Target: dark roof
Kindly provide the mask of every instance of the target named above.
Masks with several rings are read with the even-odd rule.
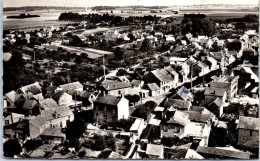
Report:
[[[138,86],[142,83],[141,82],[140,80],[135,80],[135,79],[131,81],[131,84],[134,86]]]
[[[211,115],[209,114],[202,114],[199,112],[193,111],[189,111],[189,118],[191,121],[198,122],[206,123],[209,119],[210,121]]]
[[[49,98],[39,101],[39,105],[40,104],[42,108],[46,109],[50,109],[54,107],[57,107],[58,105],[56,101],[55,102],[52,98]]]
[[[57,101],[58,101],[61,96],[66,92],[64,91],[57,91],[57,92],[53,94],[52,98]]]
[[[187,101],[179,99],[169,99],[165,101],[164,106],[169,107],[171,106],[175,108],[184,110],[189,108],[191,104],[191,102],[189,101]]]
[[[37,102],[34,100],[26,100],[23,106],[24,109],[30,109],[34,106],[35,106]]]
[[[91,92],[86,91],[81,94],[81,98],[89,98],[91,94]]]
[[[213,102],[208,105],[211,105],[213,103],[219,107],[221,107],[223,104],[222,100],[220,98],[216,98]]]
[[[219,96],[223,97],[226,90],[225,88],[218,88],[210,87],[206,87],[204,94],[207,95]]]
[[[259,128],[259,118],[249,117],[244,116],[240,116],[239,119],[238,128],[241,129],[257,130],[258,132]]]
[[[209,154],[220,156],[229,157],[229,158],[242,159],[249,159],[250,157],[250,153],[238,151],[223,149],[213,147],[209,147],[199,146],[197,149],[197,151],[198,153]]]
[[[192,100],[191,96],[189,96],[190,92],[185,86],[183,86],[177,91],[179,92],[175,93],[172,97],[169,98],[174,99],[179,99],[180,98],[184,100]]]
[[[112,105],[116,106],[119,102],[121,99],[122,98],[110,95],[106,95],[104,96],[98,96],[94,102],[95,103],[105,104],[108,105]]]
[[[46,88],[47,91],[53,91],[53,92],[58,88],[56,86],[52,86],[52,85]]]

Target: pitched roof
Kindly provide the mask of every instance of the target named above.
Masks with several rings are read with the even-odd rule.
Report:
[[[74,89],[74,90],[79,88],[83,88],[83,86],[80,82],[76,81],[78,82],[67,83],[69,84],[65,84],[58,86],[61,88],[65,91],[67,91],[73,89]]]
[[[57,107],[58,105],[56,101],[51,98],[49,98],[39,101],[39,105],[40,104],[42,108],[47,109],[52,109],[53,107]]]
[[[119,82],[115,83],[104,85],[102,86],[106,89],[104,90],[114,90],[118,89],[127,88],[131,87],[131,84],[127,82]]]
[[[38,103],[34,100],[26,100],[23,106],[24,109],[32,109],[30,108],[34,106]]]
[[[160,90],[159,86],[155,83],[148,83],[147,85],[150,90],[153,91]]]
[[[207,87],[206,88],[204,94],[207,95],[220,96],[224,96],[224,94],[226,91],[226,89],[222,88]]]
[[[58,91],[53,94],[52,98],[57,101],[59,100],[62,95],[66,93],[66,92],[62,90],[63,91]]]
[[[191,104],[191,102],[187,100],[187,101],[179,99],[169,99],[165,101],[164,106],[170,107],[171,106],[177,109],[181,109],[184,110],[189,108]]]
[[[153,74],[156,78],[162,82],[167,81],[173,80],[173,78],[172,77],[168,75],[163,73],[162,71],[158,70],[154,70],[150,72],[153,73]]]
[[[14,90],[10,91],[10,92],[5,94],[5,97],[9,98],[12,102],[15,102],[15,91]]]
[[[238,151],[222,149],[214,147],[209,147],[199,146],[197,149],[197,151],[198,153],[209,154],[220,156],[223,156],[231,158],[240,159],[249,159],[250,157],[250,153]]]
[[[224,104],[220,98],[216,98],[213,102],[209,104],[209,106],[213,103],[219,107],[220,107]]]
[[[104,96],[98,96],[94,102],[95,103],[105,104],[108,105],[112,105],[116,106],[119,102],[121,99],[122,98],[110,95],[106,95]]]
[[[116,152],[112,151],[108,157],[108,158],[113,159],[123,159],[123,156],[120,154]]]
[[[170,119],[170,120],[166,122],[168,123],[175,123],[179,124],[183,126],[186,126],[187,122],[188,124],[189,117],[188,113],[186,113],[181,111],[177,111],[173,114],[175,115],[171,118]]]
[[[183,86],[177,91],[179,92],[175,93],[172,97],[169,98],[173,99],[177,99],[180,98],[184,100],[191,100],[192,99],[190,95],[189,97],[190,91],[184,86]]]
[[[83,98],[89,98],[91,94],[91,92],[85,91],[81,94],[82,99]]]
[[[67,116],[74,114],[73,113],[68,106],[59,106],[48,110],[42,110],[40,115],[38,115],[34,118],[30,120],[30,123],[38,127],[44,126],[43,125],[47,122],[45,121],[56,119],[56,117],[59,118]]]
[[[41,92],[41,85],[40,87],[39,82],[35,82],[35,83],[28,85],[24,86],[20,88],[23,92],[23,93],[30,92],[34,94],[37,94]]]
[[[211,115],[209,114],[202,114],[199,112],[193,111],[189,111],[189,119],[192,121],[197,122],[201,122],[206,123],[209,119],[210,121]]]
[[[131,81],[131,84],[134,86],[139,86],[141,84],[141,80],[135,80],[135,79]]]
[[[148,144],[147,143],[146,153],[147,155],[160,156],[162,155],[160,154],[162,154],[164,149],[163,145]]]
[[[259,130],[259,118],[249,117],[244,116],[240,116],[239,119],[238,127],[236,128],[242,129],[257,130]]]

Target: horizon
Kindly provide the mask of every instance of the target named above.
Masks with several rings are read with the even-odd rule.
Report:
[[[160,2],[153,0],[152,1],[146,0],[97,0],[93,1],[87,0],[78,0],[74,2],[72,2],[69,0],[40,0],[36,1],[32,0],[3,0],[3,8],[12,7],[24,7],[43,6],[64,7],[84,7],[105,6],[176,6],[197,5],[222,5],[220,4],[227,5],[254,5],[258,6],[258,0],[246,0],[248,1],[240,0],[220,0],[216,1],[212,0],[161,0]]]

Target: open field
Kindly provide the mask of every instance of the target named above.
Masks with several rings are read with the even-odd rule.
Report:
[[[100,14],[109,12],[108,13],[113,15],[126,17],[131,16],[145,16],[150,15],[154,16],[154,15],[162,17],[172,17],[181,18],[185,14],[199,13],[204,14],[211,18],[217,19],[217,18],[221,19],[235,17],[242,17],[247,14],[259,14],[258,9],[249,8],[245,9],[241,8],[242,9],[233,8],[227,9],[229,8],[219,9],[214,8],[210,9],[190,9],[166,8],[162,8],[160,13],[160,9],[156,9],[157,13],[151,13],[151,10],[155,11],[154,9],[144,8],[136,8],[136,9],[128,7],[129,8],[116,8],[112,14],[109,10],[105,10],[99,11]],[[57,26],[70,23],[70,22],[57,21],[60,14],[64,12],[76,12],[82,14],[86,14],[90,13],[89,11],[75,10],[58,10],[52,9],[50,10],[28,11],[9,11],[3,12],[3,29],[13,29],[32,30],[36,29],[40,27],[49,26]],[[22,13],[30,14],[32,15],[36,14],[42,17],[29,18],[25,19],[8,19],[5,17],[12,15],[18,15]],[[171,10],[179,10],[179,14],[174,14]]]
[[[55,44],[51,45],[47,45],[46,48],[49,49],[55,49],[55,50],[59,48],[60,47],[64,49],[65,50],[66,50],[72,54],[73,53],[77,53],[75,54],[80,55],[82,53],[87,54],[90,59],[96,59],[104,56],[105,55],[112,55],[113,53],[111,52],[100,50],[95,49],[91,48],[83,47],[79,47],[67,46],[59,44]]]

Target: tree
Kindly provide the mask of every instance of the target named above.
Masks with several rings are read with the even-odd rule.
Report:
[[[173,146],[176,140],[174,137],[163,137],[161,140],[161,142],[164,146],[171,147]]]
[[[144,39],[141,46],[140,50],[144,52],[146,52],[150,50],[151,50],[152,46],[149,40],[148,39]]]
[[[5,142],[3,146],[4,154],[5,157],[14,157],[14,155],[20,154],[21,151],[22,153],[22,149],[20,143],[15,139],[9,139],[9,140]]]
[[[237,51],[238,52],[241,48],[241,42],[238,40],[236,40],[232,42],[228,42],[226,45],[226,47],[227,47],[229,51]]]
[[[85,131],[86,129],[86,124],[83,119],[75,119],[74,121],[70,123],[66,129],[65,134],[66,134],[66,138],[69,140],[77,138],[75,139],[77,139],[81,137]]]
[[[116,47],[115,52],[114,50],[114,55],[117,60],[122,60],[124,55],[124,54],[123,50],[119,47]]]
[[[24,145],[25,149],[28,151],[32,151],[36,149],[42,145],[43,145],[43,143],[41,139],[33,139],[26,141],[26,143]]]
[[[115,142],[115,138],[114,138],[113,134],[110,133],[106,136],[105,136],[107,147],[112,149],[114,151],[116,148]]]
[[[211,51],[213,52],[217,52],[221,50],[221,49],[218,45],[217,41],[216,41],[212,44],[212,48]]]
[[[95,144],[92,145],[91,149],[94,150],[102,150],[106,148],[106,141],[104,136],[100,135],[98,135],[96,134],[93,139],[94,141],[95,139]]]

